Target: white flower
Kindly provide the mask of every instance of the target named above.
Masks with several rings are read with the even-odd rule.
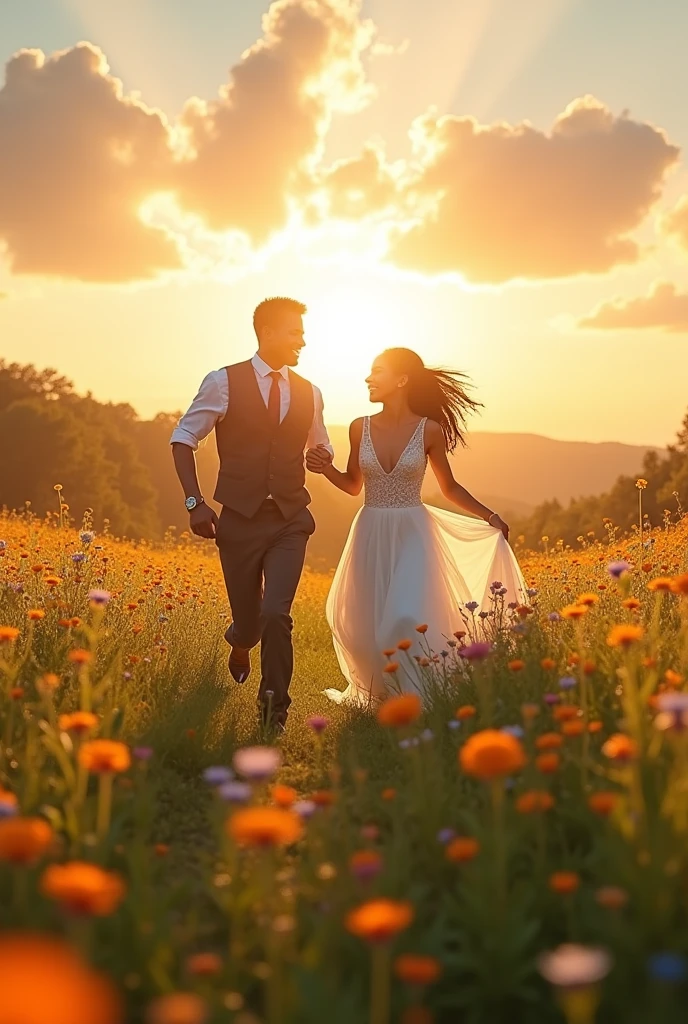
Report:
[[[571,988],[591,985],[601,981],[610,971],[612,964],[612,957],[605,949],[564,943],[555,950],[541,955],[538,959],[538,968],[543,977],[555,987],[564,988]]]
[[[233,758],[233,765],[238,774],[255,781],[261,781],[271,778],[280,766],[282,762],[282,756],[280,750],[274,747],[260,746],[242,748],[237,751]]]

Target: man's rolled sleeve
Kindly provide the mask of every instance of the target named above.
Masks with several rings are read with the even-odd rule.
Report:
[[[184,444],[196,451],[201,443],[211,432],[218,421],[226,414],[228,402],[228,387],[225,371],[213,371],[204,378],[194,399],[186,413],[181,417],[170,438],[170,444],[179,443]]]

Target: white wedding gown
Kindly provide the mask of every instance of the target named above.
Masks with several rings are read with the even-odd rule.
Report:
[[[422,504],[421,489],[427,465],[424,437],[425,419],[421,420],[394,469],[388,474],[380,466],[370,434],[370,419],[365,417],[359,459],[365,487],[365,503],[354,520],[328,596],[326,613],[340,667],[349,686],[343,691],[328,688],[326,695],[337,702],[368,703],[372,697],[384,697],[389,691],[390,676],[382,671],[387,661],[383,653],[405,639],[414,640],[409,655],[424,655],[416,627],[423,622],[429,626],[422,645],[440,653],[455,630],[466,628],[458,608],[474,600],[482,611],[491,609],[490,584],[498,580],[506,590],[504,601],[527,602],[525,585],[517,560],[503,534],[483,521]],[[392,685],[395,689],[417,689],[408,671],[399,671]]]

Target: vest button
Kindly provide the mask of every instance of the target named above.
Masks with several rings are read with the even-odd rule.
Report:
[[[274,474],[270,473],[272,474],[269,474],[269,479],[274,479]]]

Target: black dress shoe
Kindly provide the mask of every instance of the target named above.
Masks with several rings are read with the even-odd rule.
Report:
[[[244,683],[248,679],[251,670],[249,652],[239,648],[232,648],[228,661],[228,666],[230,673],[236,682],[240,684]],[[236,650],[241,650],[242,656],[237,657]]]

